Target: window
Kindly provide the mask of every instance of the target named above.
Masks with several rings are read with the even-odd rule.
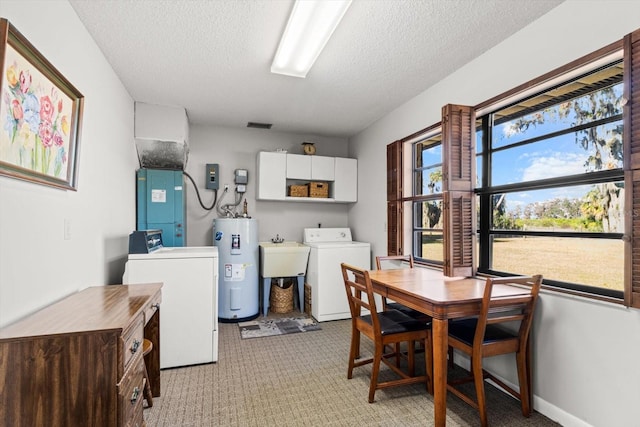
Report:
[[[478,170],[482,173],[476,189],[479,209],[478,230],[478,271],[500,275],[542,273],[546,284],[622,299],[624,288],[624,207],[625,194],[623,162],[623,64],[621,60],[584,74],[537,94],[478,118]]]
[[[442,192],[442,139],[439,131],[413,144],[413,188],[412,217],[413,255],[417,260],[427,263],[442,265],[443,259],[443,228],[442,205],[443,201]]]
[[[640,180],[640,34],[638,30],[614,43],[473,107],[448,104],[443,107],[441,123],[424,129],[389,145],[397,159],[411,157],[403,144],[413,147],[412,167],[398,167],[398,162],[388,162],[388,178],[402,190],[403,174],[412,175],[413,193],[408,197],[400,195],[389,202],[389,253],[404,253],[402,243],[411,233],[413,254],[418,260],[442,266],[446,275],[471,275],[477,272],[495,275],[543,273],[544,284],[566,292],[640,308]],[[404,212],[402,203],[413,205],[412,212]],[[442,171],[442,186],[438,189],[438,171]],[[477,157],[474,163],[467,155],[471,153]],[[404,227],[410,215],[411,227]]]

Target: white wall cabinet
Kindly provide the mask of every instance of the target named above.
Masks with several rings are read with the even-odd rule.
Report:
[[[334,197],[336,201],[353,202],[357,202],[357,159],[347,158],[335,158],[335,170],[334,193]]]
[[[259,152],[257,160],[257,174],[258,178],[257,193],[257,200],[281,200],[301,202],[357,202],[357,159],[291,154],[277,152]],[[329,198],[287,197],[288,186],[292,184],[300,185],[312,181],[318,181],[329,182]]]
[[[335,158],[331,157],[321,156],[317,156],[313,155],[315,156],[311,156],[311,180],[329,181],[333,181],[335,178]]]
[[[290,179],[311,180],[311,156],[291,154],[286,154],[286,178]]]
[[[287,168],[286,175],[287,179],[313,180],[316,181],[334,181],[335,175],[334,157],[291,154],[287,154]]]
[[[257,171],[258,178],[257,181],[257,198],[264,200],[285,200],[287,188],[286,185],[286,171],[287,169],[286,154],[278,152],[263,152],[258,152]]]

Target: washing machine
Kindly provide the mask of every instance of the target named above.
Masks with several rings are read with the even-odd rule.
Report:
[[[218,361],[218,256],[218,248],[212,246],[198,247],[163,247],[160,230],[135,231],[130,238],[130,247],[123,277],[123,284],[150,283],[163,282],[162,292],[160,332],[160,369],[200,364]],[[132,237],[140,239],[141,245],[132,245]]]
[[[303,243],[311,248],[310,249],[306,280],[311,289],[311,314],[318,322],[350,318],[351,314],[344,285],[340,264],[343,262],[368,271],[371,267],[371,250],[370,243],[353,241],[350,228],[304,228]]]

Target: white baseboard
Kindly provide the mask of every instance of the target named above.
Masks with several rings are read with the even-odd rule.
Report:
[[[533,409],[548,418],[558,423],[564,427],[593,427],[593,426],[547,401],[539,397],[534,394],[533,399]],[[454,360],[455,364],[467,370],[470,370],[470,362],[468,358],[456,352]],[[518,389],[518,385],[507,380],[498,375],[494,374],[497,378],[516,390]],[[486,381],[489,382],[508,396],[513,398],[514,397],[489,379]]]
[[[593,426],[571,414],[552,404],[539,397],[534,394],[533,406],[536,411],[550,419],[559,423],[564,427],[593,427]]]

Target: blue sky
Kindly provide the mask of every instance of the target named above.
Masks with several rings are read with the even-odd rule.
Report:
[[[492,181],[492,185],[500,185],[538,180],[584,173],[588,171],[586,164],[590,155],[595,152],[593,148],[585,149],[577,142],[575,133],[570,133],[534,143],[525,145],[494,153],[493,158],[494,163]],[[509,211],[519,204],[524,205],[529,203],[557,198],[582,198],[592,186],[575,186],[555,189],[510,194],[507,198]],[[507,129],[508,123],[498,127],[497,137],[498,141],[494,144],[500,146],[506,146],[505,140],[512,144],[512,139],[519,140],[549,133],[564,128],[569,124],[569,120],[560,122],[551,121],[535,128],[531,128],[524,134],[514,135],[510,137]],[[611,158],[609,151],[604,148],[601,152],[603,163],[622,167],[621,162]],[[598,134],[606,139],[609,135],[608,131],[615,127],[615,123],[598,127]]]
[[[492,185],[499,185],[510,184],[584,173],[587,169],[585,164],[592,150],[587,151],[578,144],[574,132],[535,143],[496,152],[493,158],[494,165],[492,180]],[[550,200],[556,198],[582,198],[592,186],[575,186],[563,188],[512,193],[507,196],[507,206],[508,210],[538,201]],[[509,135],[506,129],[509,123],[497,126],[496,146],[505,146],[529,138],[550,133],[567,127],[567,122],[561,123],[552,121],[536,127],[531,127],[524,133]],[[442,160],[442,146],[436,146],[422,152],[423,165],[439,164]],[[603,162],[610,161],[622,166],[619,162],[609,159],[606,150],[603,150]],[[606,130],[615,126],[610,124],[605,127],[600,126],[600,134],[605,134]],[[479,161],[477,167],[477,172],[481,173]],[[428,188],[423,191],[428,192]]]

